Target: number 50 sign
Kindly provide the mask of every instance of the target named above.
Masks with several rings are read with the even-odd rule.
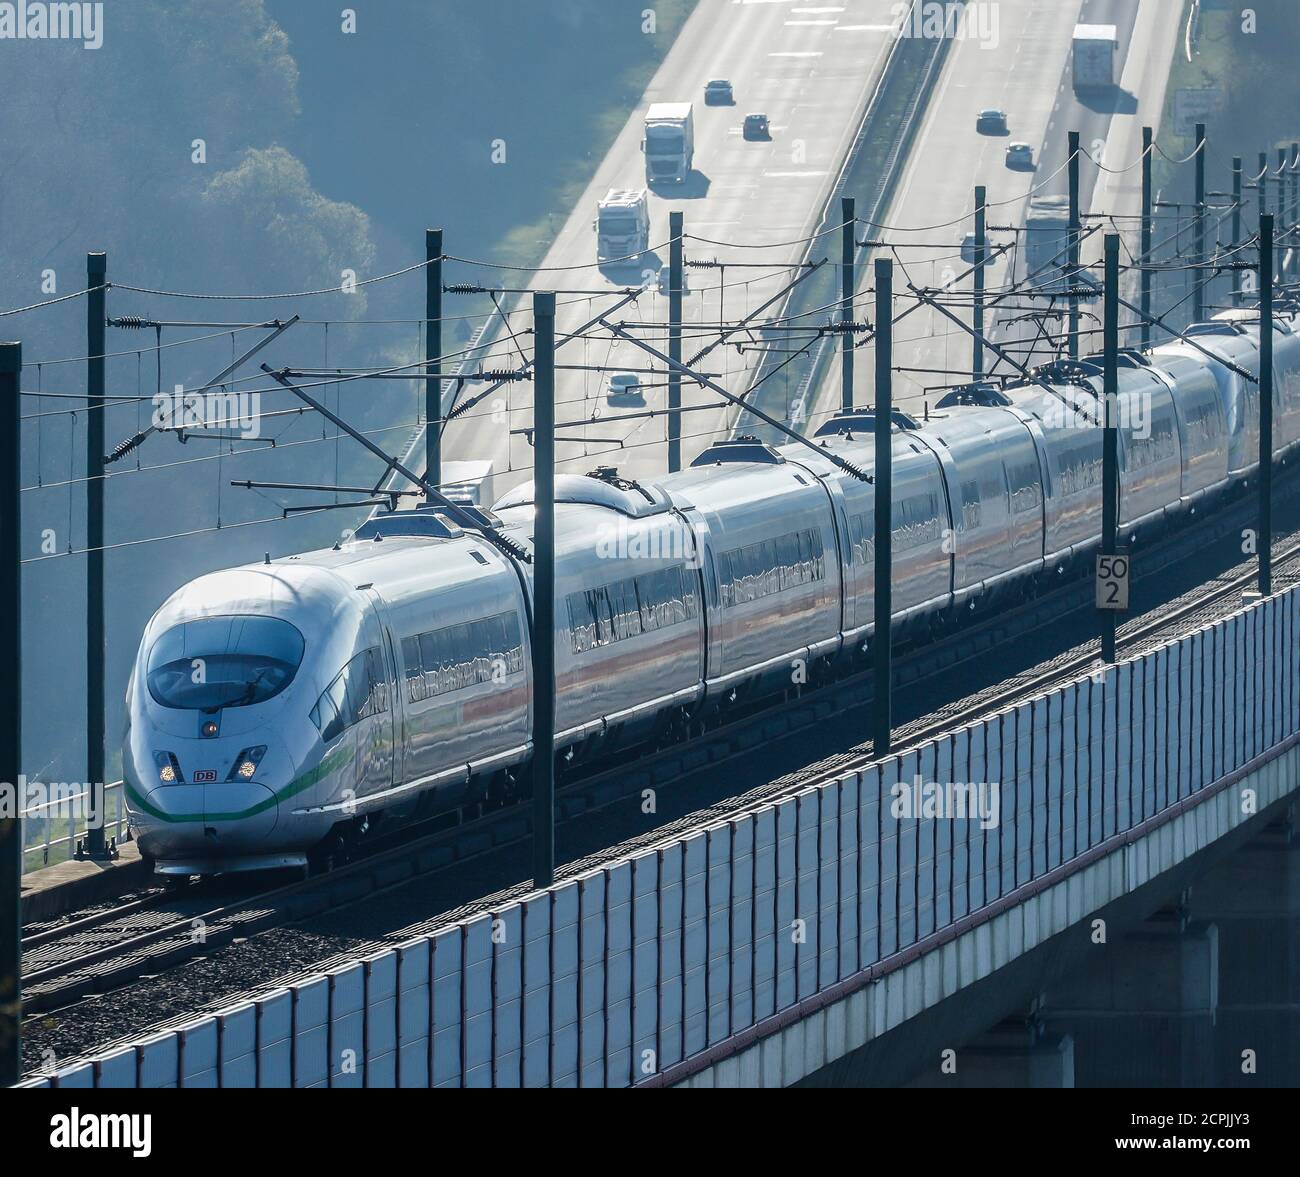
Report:
[[[1131,565],[1130,556],[1122,555],[1101,555],[1097,557],[1096,572],[1096,607],[1101,610],[1124,611],[1129,610],[1129,592]]]

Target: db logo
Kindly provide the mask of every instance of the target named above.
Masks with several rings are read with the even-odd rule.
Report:
[[[200,770],[195,772],[194,779],[196,783],[208,783],[217,781],[217,773],[213,770]]]

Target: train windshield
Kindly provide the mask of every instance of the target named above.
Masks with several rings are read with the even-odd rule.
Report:
[[[228,707],[248,706],[268,700],[284,690],[294,678],[304,652],[304,639],[294,626],[282,620],[263,616],[229,616],[197,619],[174,626],[155,642],[149,654],[147,680],[151,695],[162,707],[213,712]]]

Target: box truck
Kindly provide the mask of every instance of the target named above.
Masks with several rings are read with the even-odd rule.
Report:
[[[1108,89],[1116,85],[1115,64],[1118,39],[1116,26],[1079,24],[1074,30],[1072,46],[1072,64],[1073,90],[1078,94]]]
[[[652,183],[684,183],[692,170],[694,141],[692,103],[653,103],[647,111],[642,148],[645,155],[647,182]]]
[[[600,263],[625,259],[632,264],[648,251],[650,246],[650,230],[647,191],[643,189],[612,189],[598,202],[597,215],[594,225],[597,236],[597,258]]]

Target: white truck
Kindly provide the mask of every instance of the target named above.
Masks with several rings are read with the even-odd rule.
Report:
[[[441,492],[454,503],[491,509],[493,502],[493,461],[449,461],[442,464]]]
[[[1066,273],[1069,257],[1069,197],[1057,195],[1032,196],[1027,210],[1024,255],[1024,278],[1032,289],[1041,293],[1053,293],[1067,288]]]
[[[693,105],[689,102],[677,103],[655,103],[650,106],[646,115],[642,149],[645,155],[647,183],[661,183],[684,183],[692,170],[694,142]]]
[[[650,248],[650,227],[647,191],[643,189],[610,189],[604,198],[599,201],[594,228],[597,234],[597,260],[602,263],[624,259],[632,265]]]
[[[1075,27],[1072,44],[1072,76],[1074,93],[1081,94],[1109,89],[1116,85],[1115,64],[1118,41],[1117,28],[1113,25],[1098,25],[1080,24]]]

